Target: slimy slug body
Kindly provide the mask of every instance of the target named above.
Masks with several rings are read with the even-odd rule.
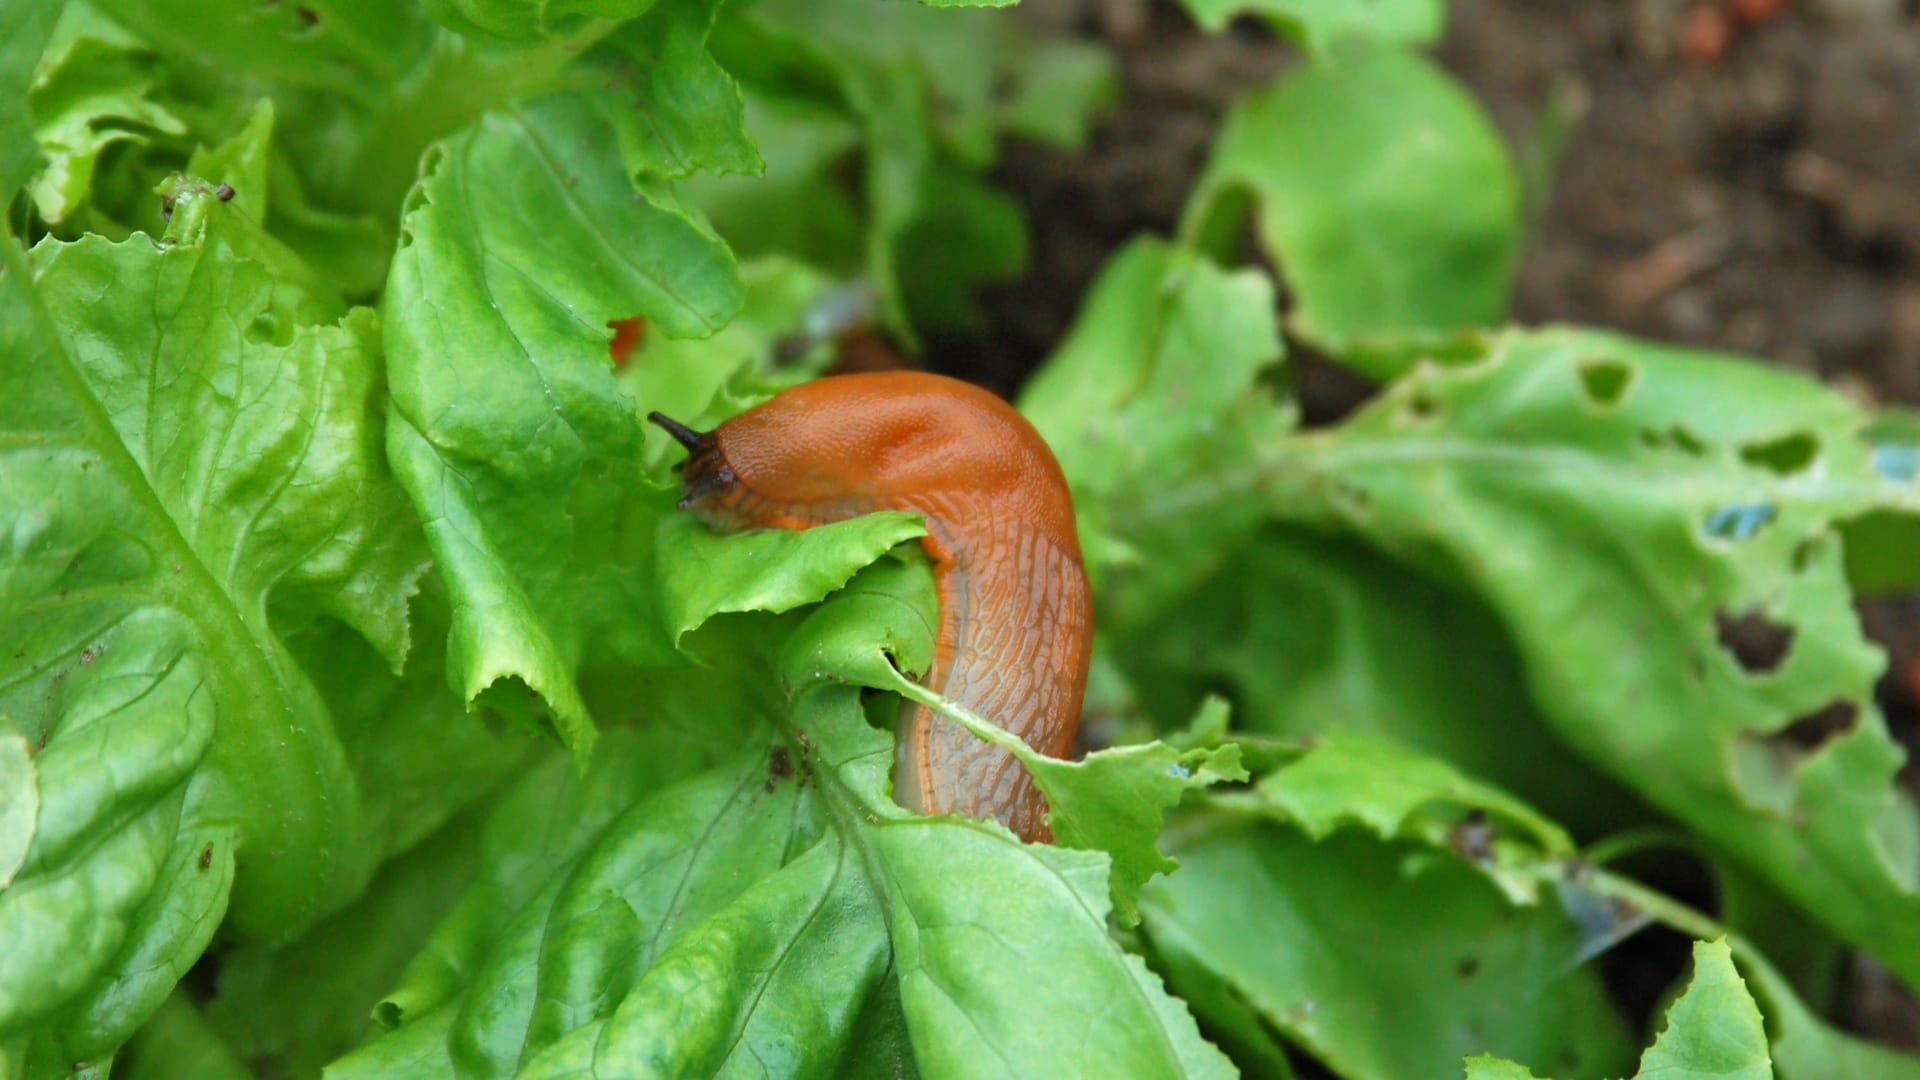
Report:
[[[1042,754],[1065,758],[1072,748],[1090,661],[1092,607],[1069,494],[1058,464],[1034,428],[1010,406],[985,390],[945,377],[916,372],[891,371],[830,377],[794,387],[702,435],[656,414],[652,417],[692,451],[684,466],[682,506],[718,529],[809,528],[884,509],[922,513],[928,530],[921,543],[933,561],[940,611],[936,648],[925,685],[1014,733]],[[911,810],[997,818],[1026,840],[1051,840],[1044,798],[1018,760],[923,706],[904,708],[896,738],[895,799]]]

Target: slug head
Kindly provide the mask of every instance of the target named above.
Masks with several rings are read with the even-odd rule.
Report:
[[[745,524],[737,510],[737,504],[744,491],[720,447],[716,432],[699,432],[656,411],[648,414],[649,421],[665,430],[688,450],[688,457],[673,468],[682,475],[681,496],[676,505],[678,509],[692,512],[698,518],[713,527],[729,531],[740,528]]]

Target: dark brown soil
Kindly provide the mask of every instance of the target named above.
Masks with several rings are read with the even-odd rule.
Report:
[[[1589,322],[1659,339],[1734,350],[1819,375],[1863,401],[1920,405],[1920,0],[1792,0],[1780,5],[1719,0],[1450,0],[1450,28],[1437,57],[1474,90],[1514,146],[1524,146],[1547,100],[1582,103],[1518,278],[1513,315],[1518,322]],[[931,362],[1009,393],[1060,339],[1098,268],[1113,251],[1140,231],[1171,234],[1222,111],[1243,91],[1270,81],[1294,61],[1287,45],[1251,22],[1216,37],[1199,33],[1175,5],[1157,0],[1052,0],[1020,7],[1021,17],[1050,31],[1101,38],[1121,59],[1123,96],[1082,153],[1009,146],[995,177],[1025,205],[1033,234],[1030,266],[1021,279],[984,297],[991,322],[984,336],[935,342]],[[1920,605],[1910,598],[1863,605],[1867,627],[1892,653],[1881,699],[1895,730],[1914,748],[1920,713]],[[1890,1041],[1920,1047],[1920,1007],[1869,964],[1856,973],[1843,1024]],[[1309,419],[1337,416],[1364,395],[1365,385],[1324,363],[1307,360],[1300,389]],[[1703,16],[1709,2],[1717,9],[1780,7],[1777,15],[1752,23]]]

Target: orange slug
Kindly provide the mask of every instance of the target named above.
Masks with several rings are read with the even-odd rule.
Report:
[[[963,382],[922,372],[892,371],[833,376],[796,386],[702,434],[655,413],[648,417],[688,448],[679,505],[721,531],[754,528],[804,529],[880,510],[908,510],[924,515],[939,604],[938,634],[926,686],[999,724],[1047,756],[1066,757],[1073,746],[1090,660],[1093,610],[1069,493],[1057,461],[1030,423],[993,394]],[[904,707],[897,731],[893,797],[911,811],[996,818],[1027,841],[1051,841],[1045,798],[1017,758],[921,705]]]

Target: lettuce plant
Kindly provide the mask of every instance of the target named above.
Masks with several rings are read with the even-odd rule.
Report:
[[[930,654],[935,601],[914,515],[880,514],[809,532],[716,536],[674,509],[676,448],[639,419],[654,408],[705,426],[826,369],[849,310],[902,344],[979,326],[974,290],[1017,273],[1032,223],[990,177],[1007,138],[1081,147],[1116,78],[1099,48],[1035,35],[1009,14],[885,0],[306,0],[12,0],[0,16],[0,692],[0,1076],[1290,1076],[1304,1059],[1343,1077],[1476,1076],[1920,1076],[1920,1060],[1842,1033],[1833,1015],[1849,963],[1920,988],[1920,825],[1872,687],[1886,663],[1853,614],[1856,595],[1914,585],[1920,427],[1748,359],[1638,342],[1599,329],[1505,324],[1528,195],[1474,99],[1419,51],[1443,26],[1441,4],[1187,3],[1202,27],[1249,13],[1298,46],[1301,64],[1226,116],[1177,233],[1124,243],[1016,402],[1054,446],[1076,494],[1100,622],[1083,761],[1034,761],[1061,843],[1025,846],[996,824],[910,815],[889,798],[890,718]],[[1693,960],[1648,1031],[1604,963],[1643,932],[1693,938]],[[1349,420],[1305,430],[1293,402],[1293,357],[1309,348],[1382,384]],[[1642,869],[1651,851],[1712,876],[1715,906]]]

